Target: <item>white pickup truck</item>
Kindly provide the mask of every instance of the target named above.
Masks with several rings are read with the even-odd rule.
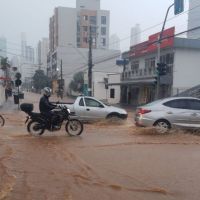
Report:
[[[72,113],[74,113],[79,119],[88,121],[101,119],[116,118],[122,119],[126,119],[128,115],[126,111],[126,110],[116,107],[107,105],[100,101],[92,97],[84,96],[80,96],[76,98],[75,102],[71,104],[67,103],[62,103],[62,105],[64,105],[68,107]]]

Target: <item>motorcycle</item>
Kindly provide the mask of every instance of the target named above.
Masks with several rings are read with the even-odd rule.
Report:
[[[0,116],[0,127],[3,127],[5,123],[5,120],[1,114]]]
[[[49,132],[59,131],[61,128],[63,123],[66,121],[65,129],[67,133],[71,136],[76,136],[81,134],[83,130],[83,123],[70,113],[70,110],[65,106],[61,105],[57,105],[56,109],[54,110],[53,111],[54,122],[52,125],[52,120],[49,119],[41,113],[37,113],[33,112],[33,104],[24,103],[20,105],[21,110],[27,114],[28,114],[25,124],[27,124],[27,130],[31,135],[38,136],[42,135],[45,131],[46,130],[51,131]]]

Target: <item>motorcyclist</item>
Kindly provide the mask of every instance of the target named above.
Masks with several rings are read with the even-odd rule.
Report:
[[[56,124],[55,121],[54,116],[55,116],[53,112],[51,111],[56,108],[56,105],[53,105],[53,104],[49,102],[49,98],[51,95],[51,89],[49,87],[45,87],[43,90],[43,96],[40,98],[39,107],[40,112],[49,119],[51,123],[55,125]]]

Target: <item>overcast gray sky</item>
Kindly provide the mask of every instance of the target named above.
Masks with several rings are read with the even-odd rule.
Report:
[[[54,8],[58,6],[75,7],[76,0],[0,0],[0,36],[2,35],[6,37],[8,41],[9,51],[12,52],[19,52],[20,48],[19,43],[20,45],[20,33],[25,31],[28,43],[29,44],[35,47],[38,41],[43,37],[48,37],[48,29],[49,19],[53,14]],[[168,6],[172,4],[174,0],[105,0],[101,0],[101,9],[110,10],[111,23],[110,30],[110,34],[117,34],[122,39],[130,36],[130,29],[137,23],[141,24],[141,29],[143,30],[154,25],[158,24],[163,21]],[[176,26],[176,32],[182,31],[187,29],[187,11],[184,14],[177,16],[168,22],[165,27]],[[145,39],[149,35],[161,30],[162,24],[156,27],[142,33],[142,38]],[[129,48],[129,39],[121,41],[121,46],[124,50]],[[185,0],[186,7],[185,10],[189,10],[187,5],[189,0]],[[171,10],[169,17],[174,17],[173,10]]]

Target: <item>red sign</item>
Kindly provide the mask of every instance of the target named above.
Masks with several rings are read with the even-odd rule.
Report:
[[[148,41],[141,43],[131,47],[130,53],[129,56],[131,57],[134,56],[132,57],[136,56],[140,56],[146,54],[148,49],[147,50],[148,46]]]
[[[157,49],[157,42],[159,38],[160,34],[160,32],[149,36],[149,40],[131,47],[129,55],[131,57],[138,57],[146,54],[149,53],[155,52]],[[171,27],[173,28],[165,29],[167,30],[163,31],[162,38],[164,38],[161,42],[161,49],[164,48],[168,47],[172,47],[174,44],[174,36],[173,38],[175,31],[175,27]],[[170,37],[171,36],[173,37]],[[170,38],[167,38],[168,37]]]
[[[166,29],[165,32],[164,30],[162,36],[163,40],[161,40],[161,49],[164,48],[168,47],[172,47],[174,43],[174,37],[167,38],[165,37],[173,36],[175,32],[175,27],[171,27],[173,28]],[[158,41],[160,34],[161,33],[156,33],[156,34],[149,36],[149,41],[148,52],[152,52],[157,50],[157,42],[155,41]],[[165,38],[167,39],[164,39]]]
[[[2,77],[0,77],[0,80],[10,80],[10,78]]]

